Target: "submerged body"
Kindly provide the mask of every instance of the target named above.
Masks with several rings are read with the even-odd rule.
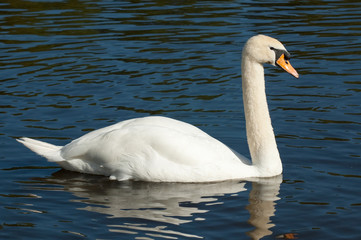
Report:
[[[244,157],[236,153],[225,145],[193,125],[165,117],[147,117],[127,120],[89,133],[62,147],[27,138],[23,138],[18,140],[33,151],[68,170],[86,173],[104,175],[120,181],[129,179],[147,181],[184,182],[200,182],[221,181],[231,179],[241,179],[255,177],[268,177],[277,175],[282,172],[282,164],[279,155],[269,115],[265,92],[264,83],[263,62],[278,65],[298,78],[297,72],[292,68],[287,69],[289,55],[280,42],[272,38],[263,35],[259,35],[249,39],[243,50],[242,65],[242,81],[248,143],[253,163]]]

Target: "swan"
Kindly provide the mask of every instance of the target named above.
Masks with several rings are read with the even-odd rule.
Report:
[[[65,169],[85,173],[109,176],[110,179],[120,181],[129,180],[159,182],[207,182],[275,176],[282,173],[282,165],[273,130],[269,113],[265,91],[264,70],[263,64],[267,63],[281,68],[298,79],[299,75],[289,62],[290,54],[278,40],[264,35],[256,35],[247,40],[242,52],[242,81],[243,99],[246,124],[247,140],[252,161],[234,151],[221,142],[191,124],[165,117],[157,116],[151,116],[126,120],[88,133],[64,146],[58,146],[25,137],[16,140],[36,153],[46,158],[51,162],[55,162]]]

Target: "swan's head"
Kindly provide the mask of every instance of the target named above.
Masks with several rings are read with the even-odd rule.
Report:
[[[290,54],[285,48],[281,42],[276,39],[263,35],[257,35],[250,38],[246,43],[243,49],[243,56],[248,56],[251,60],[261,64],[267,63],[281,68],[295,77],[298,78],[299,76],[296,70],[292,66],[289,61],[290,59]]]

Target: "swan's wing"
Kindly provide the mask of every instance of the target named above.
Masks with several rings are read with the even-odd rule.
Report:
[[[251,165],[252,163],[248,158],[239,153],[233,149],[229,147],[229,148],[239,159],[241,161],[245,164],[247,165]]]
[[[103,142],[102,137],[113,131],[120,129],[122,129],[124,125],[126,125],[130,120],[126,120],[128,121],[123,121],[103,128],[92,131],[74,140],[68,144],[64,146],[61,150],[61,155],[65,160],[81,159],[93,148],[97,146],[99,144]]]
[[[162,117],[147,117],[125,121],[108,127],[91,132],[63,147],[61,154],[63,158],[68,160],[75,159],[81,159],[84,161],[98,162],[109,161],[117,161],[127,159],[136,159],[138,158],[150,160],[156,158],[165,159],[179,164],[193,166],[191,165],[208,164],[214,162],[230,161],[230,160],[238,157],[225,145],[194,126],[186,123],[171,119]]]

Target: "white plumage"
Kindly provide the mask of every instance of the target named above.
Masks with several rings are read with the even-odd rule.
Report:
[[[250,38],[244,47],[242,61],[242,82],[248,142],[253,164],[249,160],[233,151],[225,145],[196,127],[187,123],[164,117],[147,117],[127,120],[89,133],[64,146],[56,146],[29,138],[22,138],[17,140],[33,151],[68,170],[86,173],[104,175],[120,181],[129,179],[145,181],[188,182],[205,182],[256,177],[268,177],[277,175],[282,172],[282,166],[269,116],[264,86],[263,63],[270,63],[276,66],[276,50],[286,51],[282,44],[275,39],[262,35]],[[297,77],[297,73],[291,66],[291,70],[284,69]]]

